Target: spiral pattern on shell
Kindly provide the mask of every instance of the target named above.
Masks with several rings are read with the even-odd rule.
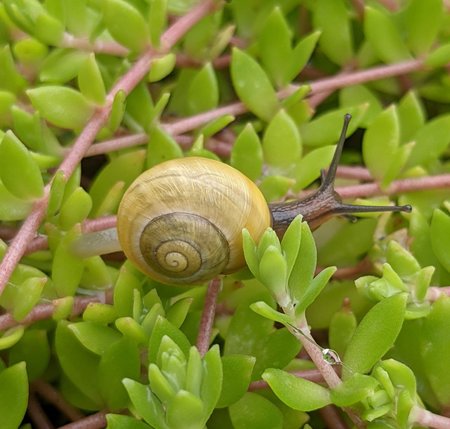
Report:
[[[271,216],[264,198],[256,185],[237,170],[220,162],[203,158],[191,157],[164,162],[146,171],[134,181],[125,194],[119,207],[117,228],[121,246],[126,255],[144,272],[153,278],[164,283],[175,284],[190,284],[201,283],[212,278],[221,273],[228,273],[236,271],[245,265],[242,247],[242,229],[247,228],[254,239],[258,239],[270,224]]]

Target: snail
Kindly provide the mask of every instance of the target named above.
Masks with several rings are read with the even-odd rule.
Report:
[[[242,229],[246,228],[256,243],[269,225],[281,237],[293,219],[300,213],[314,230],[331,216],[366,212],[399,211],[410,212],[411,206],[360,206],[344,204],[334,189],[334,180],[351,116],[347,114],[333,159],[327,173],[322,175],[322,182],[318,190],[306,198],[289,202],[268,204],[257,186],[244,175],[229,165],[206,158],[190,157],[166,161],[142,173],[131,185],[122,197],[117,216],[117,238],[114,231],[101,234],[93,233],[78,244],[78,253],[85,253],[86,249],[94,250],[105,245],[110,249],[99,253],[106,253],[115,249],[117,239],[126,256],[142,271],[154,279],[167,284],[198,284],[211,279],[218,275],[236,272],[245,266],[242,244]]]

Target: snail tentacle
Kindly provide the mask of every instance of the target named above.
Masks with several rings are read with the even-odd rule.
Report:
[[[291,222],[297,215],[302,214],[304,219],[310,225],[311,229],[315,229],[332,216],[335,215],[349,215],[357,213],[382,212],[395,212],[399,211],[406,212],[411,212],[411,205],[397,206],[398,205],[387,206],[370,206],[356,205],[343,203],[340,196],[334,189],[334,185],[337,169],[342,152],[351,115],[347,113],[344,117],[344,122],[340,137],[330,166],[326,174],[322,171],[321,178],[321,184],[318,190],[306,198],[301,200],[296,200],[291,202],[275,203],[269,205],[272,214],[273,222],[273,228],[279,236],[282,236]]]

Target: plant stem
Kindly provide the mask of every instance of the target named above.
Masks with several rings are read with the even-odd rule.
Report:
[[[0,332],[18,325],[28,325],[36,322],[42,320],[50,319],[56,310],[61,299],[57,299],[49,303],[37,305],[32,310],[23,320],[19,321],[15,320],[11,313],[7,313],[0,316]],[[110,290],[102,292],[97,292],[96,296],[84,297],[75,297],[71,315],[73,317],[81,314],[90,303],[112,303],[112,295]]]
[[[130,69],[113,87],[107,96],[105,106],[96,111],[76,140],[71,150],[61,164],[56,173],[62,171],[65,177],[70,177],[100,130],[106,123],[111,112],[113,100],[119,91],[129,94],[149,72],[152,58],[156,55],[154,49],[150,48],[145,52]],[[38,228],[45,216],[45,212],[48,204],[51,182],[45,186],[44,197],[35,203],[32,211],[11,243],[0,265],[0,295],[2,294],[12,273],[24,254],[28,243],[33,239]],[[164,53],[170,50],[179,39],[197,22],[217,7],[217,3],[212,0],[206,0],[201,2],[187,14],[179,19],[162,35],[161,40],[162,49],[158,54]]]
[[[68,425],[61,426],[57,429],[100,429],[105,428],[107,423],[106,418],[107,411],[101,411],[84,418],[72,423],[66,424]]]
[[[450,296],[450,286],[446,286],[444,287],[429,287],[427,291],[426,297],[425,299],[432,302],[436,301],[438,299],[443,296]]]
[[[415,406],[411,411],[410,418],[416,423],[421,426],[426,427],[438,429],[450,429],[450,418],[435,414],[429,411],[418,406]]]
[[[60,392],[48,383],[42,380],[35,380],[32,384],[32,390],[34,391],[47,402],[54,406],[56,408],[69,419],[72,421],[76,421],[83,418],[84,416],[78,409],[74,407],[66,401]]]
[[[222,286],[222,280],[219,278],[215,278],[209,282],[207,289],[199,330],[197,341],[197,347],[202,357],[208,352],[211,337],[212,329],[216,312],[216,308],[217,298]]]
[[[343,198],[354,198],[363,197],[365,198],[380,195],[393,195],[401,193],[420,191],[431,189],[441,189],[450,188],[450,174],[442,174],[442,175],[419,177],[421,178],[413,178],[403,179],[392,182],[388,188],[383,190],[377,183],[372,183],[355,185],[336,188],[336,192]]]

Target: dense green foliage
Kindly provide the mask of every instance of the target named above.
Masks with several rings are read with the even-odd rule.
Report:
[[[450,9],[444,0],[395,0],[391,1],[301,0],[5,0],[0,3],[0,259],[18,255],[21,263],[9,262],[0,267],[0,312],[0,429],[39,428],[39,417],[49,418],[55,427],[97,412],[97,428],[214,429],[289,429],[328,426],[317,411],[332,403],[348,423],[373,428],[409,428],[423,425],[425,409],[442,415],[450,409],[450,297],[450,129]],[[354,167],[338,174],[337,189],[360,204],[412,204],[412,213],[367,215],[355,222],[335,217],[314,232],[297,216],[281,241],[270,228],[257,244],[244,229],[244,248],[248,271],[223,276],[215,306],[208,300],[207,285],[167,286],[147,278],[121,256],[79,258],[72,250],[82,232],[108,228],[126,189],[141,172],[165,160],[196,155],[227,162],[257,183],[268,201],[277,201],[316,186],[322,170],[330,164],[345,112],[353,115],[341,164]],[[307,379],[314,364],[304,356],[301,342],[329,385]],[[330,383],[328,370],[340,365],[342,379]],[[319,334],[319,346],[310,338],[309,327]],[[11,246],[13,235],[25,238]],[[8,265],[15,269],[9,278]]]

